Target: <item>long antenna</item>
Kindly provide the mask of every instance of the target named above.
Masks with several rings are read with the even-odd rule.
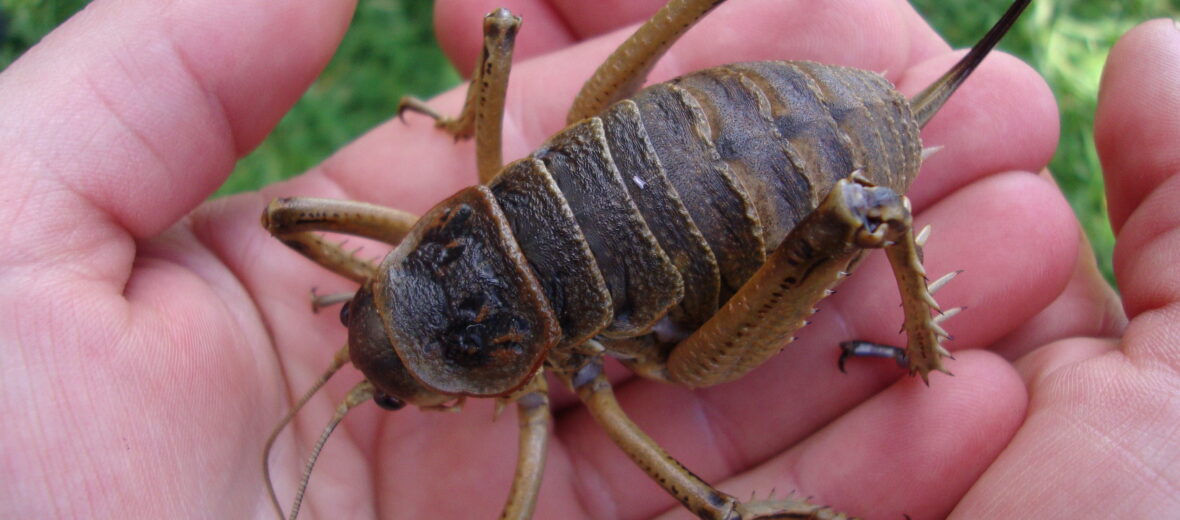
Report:
[[[294,520],[296,519],[315,463],[324,445],[335,428],[351,409],[372,399],[374,394],[374,386],[367,380],[363,380],[349,391],[344,400],[338,406],[333,416],[319,438],[305,467],[294,501],[289,519]]]
[[[284,516],[277,498],[270,475],[269,466],[269,456],[277,437],[315,393],[322,388],[331,377],[345,364],[349,362],[348,346],[347,345],[335,353],[329,367],[303,396],[297,401],[295,405],[276,426],[269,436],[265,445],[262,460],[262,469],[270,499],[280,519],[282,520]]]
[[[968,54],[957,63],[945,74],[911,100],[911,106],[915,117],[920,127],[924,127],[959,86],[975,69],[998,43],[1019,17],[1025,8],[1030,4],[1031,0],[1016,0],[1001,18],[976,45],[972,47]]]

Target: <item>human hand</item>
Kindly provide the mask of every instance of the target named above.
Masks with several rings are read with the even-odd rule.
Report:
[[[350,6],[331,3],[117,5],[99,1],[0,77],[3,221],[13,223],[4,239],[4,367],[5,465],[13,483],[0,497],[5,517],[270,516],[256,460],[267,431],[345,340],[333,313],[309,316],[306,289],[349,290],[349,285],[282,247],[256,225],[261,207],[274,195],[310,195],[361,199],[419,212],[474,179],[472,151],[421,122],[383,124],[302,177],[257,193],[199,204],[228,173],[234,159],[254,146],[322,66],[347,21]],[[947,513],[1010,440],[1024,416],[1026,397],[1022,381],[1007,361],[1061,336],[1114,334],[1121,322],[1109,314],[1109,295],[1085,268],[1073,269],[1079,248],[1077,228],[1060,194],[1039,172],[1056,144],[1056,111],[1044,83],[1015,59],[995,58],[974,75],[924,133],[928,145],[943,145],[910,192],[920,224],[934,223],[926,264],[934,276],[957,268],[968,271],[938,295],[944,305],[972,307],[947,325],[956,336],[955,379],[935,377],[931,390],[871,362],[844,378],[835,373],[836,343],[854,336],[889,341],[901,319],[887,266],[877,258],[868,260],[789,350],[740,382],[695,392],[617,376],[619,397],[636,421],[697,473],[733,495],[796,490],[848,510],[890,517],[932,517]],[[338,431],[317,468],[305,512],[306,516],[466,517],[495,515],[506,493],[515,457],[515,423],[507,418],[490,424],[490,403],[470,403],[462,414],[355,411]],[[732,2],[695,28],[654,71],[653,80],[724,62],[774,58],[811,59],[882,71],[912,95],[954,62],[944,45],[903,2],[834,2],[820,14],[786,2]],[[648,0],[593,13],[532,2],[508,6],[526,18],[517,53],[521,57],[510,86],[505,157],[521,157],[561,126],[566,108],[583,79],[625,34],[617,33],[566,48],[583,37],[639,20],[659,2]],[[569,395],[556,398],[557,424],[537,517],[648,517],[675,505],[602,436]],[[285,498],[310,443],[350,381],[342,376],[296,420],[294,438],[283,436],[272,467]],[[457,58],[473,59],[480,17],[492,6],[452,2],[439,13],[443,43]],[[431,104],[455,114],[463,96],[452,92]]]
[[[1086,335],[1051,342],[1020,359],[1016,365],[1029,389],[1028,415],[1016,436],[956,509],[962,518],[1083,518],[1116,516],[1124,518],[1171,518],[1180,514],[1180,467],[1176,463],[1180,445],[1176,432],[1180,419],[1180,272],[1174,266],[1180,244],[1180,147],[1180,28],[1175,21],[1163,19],[1145,23],[1125,34],[1112,50],[1104,71],[1095,126],[1095,139],[1105,172],[1108,204],[1116,237],[1115,270],[1129,323],[1121,337]]]

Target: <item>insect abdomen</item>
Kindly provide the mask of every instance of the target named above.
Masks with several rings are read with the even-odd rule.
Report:
[[[647,329],[675,303],[670,316],[687,331],[699,326],[760,267],[767,255],[800,220],[814,208],[835,182],[858,168],[872,181],[903,192],[916,173],[921,148],[907,101],[878,75],[855,69],[802,62],[773,61],[738,64],[708,69],[648,88],[591,119],[579,122],[554,136],[533,156],[544,164],[528,166],[548,170],[569,205],[610,294],[615,318],[605,330],[613,336],[627,336]],[[670,298],[677,293],[675,275],[681,280],[684,292],[671,303]],[[515,163],[504,170],[503,176],[522,167]],[[573,283],[569,276],[550,284]]]

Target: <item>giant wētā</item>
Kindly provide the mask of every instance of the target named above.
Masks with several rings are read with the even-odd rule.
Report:
[[[689,510],[704,519],[747,519],[796,514],[836,519],[840,514],[793,499],[742,502],[709,486],[667,454],[623,414],[602,371],[603,356],[615,357],[642,376],[694,388],[736,380],[774,355],[869,248],[885,248],[902,296],[908,345],[903,349],[859,341],[843,343],[844,355],[887,355],[923,378],[943,370],[942,322],[958,309],[940,310],[931,295],[956,273],[927,284],[920,256],[926,233],[913,233],[906,191],[925,155],[917,133],[984,58],[1030,2],[1018,0],[966,57],[924,91],[908,101],[877,73],[806,62],[752,62],[712,68],[639,90],[653,64],[687,28],[722,2],[718,0],[673,0],[615,52],[584,86],[568,116],[569,125],[527,158],[502,165],[500,127],[513,42],[521,20],[502,8],[485,17],[484,48],[462,113],[453,119],[440,116],[419,100],[406,99],[398,110],[425,113],[455,137],[475,137],[480,185],[464,189],[419,217],[364,203],[303,198],[274,200],[263,215],[263,226],[293,249],[362,285],[340,311],[350,337],[314,390],[349,360],[367,377],[348,394],[316,446],[290,514],[296,517],[311,466],[328,435],[350,408],[370,399],[391,410],[408,404],[440,409],[467,397],[489,397],[516,403],[522,426],[517,475],[502,517],[530,518],[539,487],[550,421],[545,371],[569,385],[619,446]],[[352,234],[397,245],[378,265],[356,258],[315,234],[316,230]],[[289,414],[268,441],[268,452]]]

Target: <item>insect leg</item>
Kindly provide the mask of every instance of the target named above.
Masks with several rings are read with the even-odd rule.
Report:
[[[875,186],[855,173],[850,177],[839,181],[822,203],[794,229],[748,282],[703,326],[676,346],[669,356],[667,372],[671,380],[693,387],[708,386],[737,379],[760,365],[779,351],[795,331],[804,326],[815,305],[831,293],[830,289],[845,277],[850,264],[855,261],[863,248],[885,248],[902,296],[908,342],[906,353],[908,368],[925,378],[931,370],[944,371],[940,359],[948,354],[939,341],[947,336],[930,313],[939,310],[929,292],[914,237],[908,201],[888,188]]]
[[[269,204],[262,217],[263,227],[286,244],[310,259],[343,276],[362,283],[371,278],[376,271],[376,266],[371,262],[357,258],[338,244],[328,241],[313,231],[323,231],[344,233],[373,239],[396,245],[406,235],[417,219],[411,214],[390,208],[359,202],[300,197],[276,199]]]
[[[377,266],[372,262],[358,258],[338,244],[329,241],[315,233],[307,232],[299,232],[290,234],[274,235],[286,245],[309,259],[334,272],[344,277],[362,284],[376,275]]]
[[[572,123],[599,113],[609,105],[634,93],[639,90],[653,66],[678,38],[724,0],[671,0],[611,54],[584,85],[574,101],[566,121]]]
[[[484,40],[483,49],[472,77],[464,107],[456,118],[442,116],[419,99],[408,97],[402,98],[397,110],[399,117],[406,111],[418,112],[434,119],[437,127],[451,134],[457,139],[475,137],[479,177],[482,184],[487,184],[502,167],[502,121],[515,37],[522,21],[505,8],[498,8],[484,18]]]
[[[397,209],[355,201],[304,197],[276,198],[267,207],[263,216],[263,226],[273,234],[277,235],[309,231],[326,231],[348,234],[368,238],[395,245],[400,242],[418,220],[417,216]]]
[[[907,345],[904,352],[907,366],[911,374],[917,374],[927,383],[930,371],[949,373],[943,366],[941,358],[951,356],[941,344],[942,339],[949,339],[950,335],[939,324],[954,314],[950,311],[944,313],[934,299],[922,265],[920,247],[916,242],[909,215],[909,201],[903,198],[906,212],[906,227],[894,231],[900,231],[895,238],[890,238],[885,245],[885,252],[890,263],[901,294],[905,318],[903,326],[907,336]],[[939,287],[947,277],[934,283]]]
[[[729,519],[737,503],[735,498],[718,491],[685,468],[668,454],[653,440],[629,419],[616,400],[610,383],[604,375],[600,361],[595,360],[586,365],[574,375],[562,374],[589,410],[596,421],[602,426],[613,441],[642,469],[688,509],[702,518],[719,519]]]
[[[528,520],[532,518],[544,471],[551,418],[548,394],[548,386],[542,370],[538,371],[531,381],[513,397],[517,405],[518,419],[521,431],[519,442],[518,460],[514,478],[507,502],[499,518],[503,520]]]
[[[846,519],[847,517],[822,506],[816,506],[799,499],[766,500],[743,504],[734,497],[719,491],[695,475],[667,453],[632,421],[621,408],[602,369],[601,361],[596,359],[586,364],[573,375],[564,372],[560,374],[577,393],[594,418],[606,431],[612,440],[642,469],[698,518],[713,520],[746,520],[780,518]]]

